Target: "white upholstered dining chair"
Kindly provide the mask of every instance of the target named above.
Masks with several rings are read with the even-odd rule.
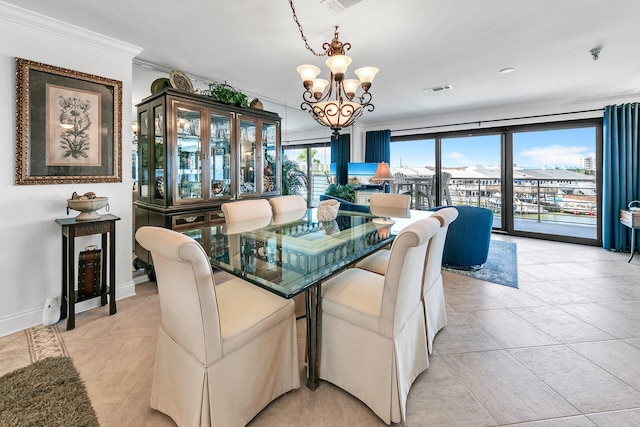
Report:
[[[272,212],[270,203],[265,199],[251,199],[247,200],[224,203],[222,204],[221,208],[225,218],[225,222],[227,225],[234,222],[240,222],[247,221],[259,218],[272,217]]]
[[[440,223],[440,228],[429,244],[425,265],[423,284],[423,306],[425,314],[428,350],[431,355],[433,348],[433,341],[437,333],[447,324],[442,272],[442,260],[445,242],[449,226],[458,216],[458,209],[451,207],[439,210],[431,217],[438,219]]]
[[[307,204],[303,196],[299,195],[287,195],[283,196],[275,197],[269,199],[270,204],[274,215],[278,215],[294,211],[299,211],[307,209]]]
[[[456,208],[451,207],[442,209],[434,213],[430,218],[436,218],[441,226],[435,236],[431,239],[424,263],[424,271],[422,297],[425,316],[429,354],[432,354],[432,346],[435,335],[446,325],[446,314],[442,274],[442,258],[449,225],[459,216]],[[368,256],[356,264],[357,268],[365,269],[381,275],[386,274],[390,256],[390,250],[383,249]]]
[[[408,194],[380,193],[373,193],[370,198],[370,212],[374,215],[390,217],[409,217],[409,212],[411,201],[411,196]]]
[[[408,194],[380,193],[373,193],[370,198],[370,209],[381,208],[387,208],[408,210],[410,208],[411,198],[412,197]]]
[[[319,377],[343,389],[358,398],[368,406],[386,423],[405,421],[407,396],[414,379],[429,366],[424,315],[421,302],[423,266],[429,241],[439,228],[438,219],[426,218],[404,228],[396,237],[392,245],[386,274],[382,275],[357,268],[347,269],[322,284],[322,326]]]
[[[161,313],[161,324],[158,336],[150,403],[151,407],[168,415],[180,426],[244,426],[274,399],[286,392],[300,386],[300,375],[298,367],[297,338],[293,303],[236,277],[215,287],[212,270],[205,251],[196,241],[187,236],[168,229],[147,226],[139,228],[135,237],[141,245],[151,252],[156,273]]]

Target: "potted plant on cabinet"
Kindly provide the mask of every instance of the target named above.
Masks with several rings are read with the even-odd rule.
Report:
[[[209,85],[209,96],[218,101],[223,103],[245,108],[249,106],[248,97],[240,91],[225,83],[213,83]]]

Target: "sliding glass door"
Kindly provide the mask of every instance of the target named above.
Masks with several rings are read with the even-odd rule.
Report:
[[[598,198],[596,150],[596,126],[521,132],[513,132],[513,228],[514,232],[539,233],[589,239],[596,239],[599,212],[598,205]]]
[[[304,196],[307,200],[308,206],[317,207],[319,203],[319,196],[324,193],[327,187],[332,181],[330,162],[331,160],[331,152],[329,144],[325,145],[284,147],[283,166],[283,180],[292,175],[302,174],[307,178],[304,186],[299,188],[296,193]]]
[[[600,241],[601,175],[602,126],[599,118],[577,121],[515,126],[511,128],[487,129],[483,133],[455,132],[412,136],[392,137],[391,151],[392,171],[409,174],[394,182],[396,191],[405,191],[399,182],[412,182],[411,188],[415,209],[426,209],[442,205],[469,205],[490,208],[494,213],[494,228],[515,235],[535,237],[581,243],[596,244]]]
[[[501,159],[502,145],[502,134],[487,134],[445,138],[441,139],[441,169],[437,204],[442,205],[465,205],[485,207],[494,210],[494,228],[501,228],[503,223],[502,214],[502,163]]]

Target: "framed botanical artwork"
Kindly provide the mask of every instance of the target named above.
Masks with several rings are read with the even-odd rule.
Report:
[[[89,74],[40,63],[16,57],[16,126],[17,132],[16,155],[16,184],[24,185],[37,184],[122,182],[121,128],[122,124],[122,82]]]

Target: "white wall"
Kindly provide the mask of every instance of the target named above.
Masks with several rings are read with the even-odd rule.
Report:
[[[98,35],[0,2],[0,110],[0,336],[40,324],[45,298],[61,294],[61,230],[54,219],[76,216],[77,212],[66,215],[66,201],[74,191],[81,194],[90,191],[109,198],[111,212],[122,219],[116,223],[116,293],[118,299],[135,294],[132,278],[132,256],[131,161],[132,121],[130,103],[131,98],[132,58],[140,52],[140,48]],[[122,81],[123,85],[122,132],[122,183],[46,185],[15,185],[16,97],[15,57],[22,58]],[[99,236],[89,236],[75,240],[79,249],[90,243],[100,244]],[[99,298],[76,305],[76,312],[99,304]]]

